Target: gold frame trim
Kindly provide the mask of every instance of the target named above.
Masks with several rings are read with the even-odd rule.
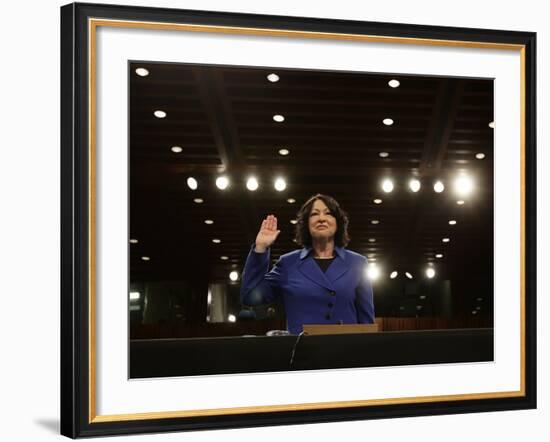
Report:
[[[525,163],[526,53],[525,45],[496,43],[381,36],[298,31],[256,28],[147,22],[89,18],[88,22],[89,70],[89,199],[89,325],[89,410],[88,417],[89,423],[96,423],[189,417],[245,414],[249,413],[314,410],[337,408],[453,401],[524,397],[526,392],[525,367],[525,342],[526,332],[525,315],[526,311],[525,296]],[[490,49],[520,51],[520,169],[520,197],[521,217],[520,242],[520,390],[515,391],[429,396],[310,403],[212,409],[204,409],[108,415],[96,415],[96,298],[95,276],[96,272],[96,215],[96,135],[96,31],[99,26],[107,27],[216,33],[228,34],[301,38],[416,45]]]

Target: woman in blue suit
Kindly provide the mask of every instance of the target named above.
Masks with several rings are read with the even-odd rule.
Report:
[[[344,249],[350,239],[347,232],[348,218],[335,199],[327,195],[317,194],[309,199],[299,210],[296,228],[296,242],[304,248],[282,255],[270,272],[269,269],[270,256],[269,247],[273,244],[280,232],[277,228],[277,218],[271,214],[263,221],[255,242],[247,258],[242,277],[241,292],[241,303],[251,306],[270,303],[282,295],[286,313],[288,331],[293,334],[299,334],[302,330],[303,324],[341,324],[374,323],[373,291],[366,275],[367,259],[360,254]]]

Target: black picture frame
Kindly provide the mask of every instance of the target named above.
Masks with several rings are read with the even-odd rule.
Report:
[[[81,4],[75,3],[61,7],[61,433],[71,438],[123,434],[274,425],[458,413],[536,408],[536,81],[536,33],[319,19],[108,5]],[[88,234],[93,217],[90,207],[90,134],[90,79],[88,75],[90,50],[90,18],[106,20],[230,27],[244,29],[340,34],[408,39],[469,45],[509,45],[522,53],[524,181],[523,186],[523,279],[522,388],[513,394],[480,395],[462,400],[441,398],[395,403],[377,403],[355,406],[332,406],[291,409],[282,407],[259,411],[207,413],[196,415],[152,413],[145,416],[98,416],[96,412],[93,367],[95,362],[94,333],[93,272],[95,247]],[[347,361],[345,367],[364,366],[362,362]],[[321,368],[333,368],[339,365],[328,365]]]

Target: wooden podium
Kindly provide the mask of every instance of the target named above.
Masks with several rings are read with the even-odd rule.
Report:
[[[303,332],[308,335],[318,335],[341,334],[350,334],[371,333],[379,331],[379,324],[375,323],[371,324],[329,324],[331,325],[323,324],[303,324]]]

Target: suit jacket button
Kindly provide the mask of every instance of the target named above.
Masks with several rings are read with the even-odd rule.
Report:
[[[333,302],[329,302],[328,305],[329,308],[332,308],[334,306]]]
[[[336,293],[334,290],[330,290],[329,293],[332,297],[333,296],[337,294]]]
[[[325,317],[326,320],[330,320],[331,318],[331,314],[326,314]]]

